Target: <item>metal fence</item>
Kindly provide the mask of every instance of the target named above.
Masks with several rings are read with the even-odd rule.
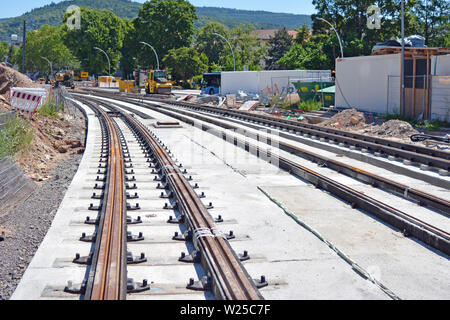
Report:
[[[14,119],[15,115],[15,111],[10,111],[12,112],[2,113],[0,115],[0,130],[1,132],[4,128],[5,130],[6,125],[10,120]]]

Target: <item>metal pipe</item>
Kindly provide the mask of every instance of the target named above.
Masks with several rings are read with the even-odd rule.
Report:
[[[155,54],[157,63],[157,70],[160,70],[159,60],[156,50],[149,44],[145,42],[143,42],[141,41],[140,43],[147,46],[151,48]]]
[[[400,70],[401,74],[401,99],[400,104],[401,114],[405,116],[405,71],[405,66],[404,68],[405,60],[405,44],[404,35],[405,37],[404,30],[404,0],[402,0],[401,3],[401,39],[402,37],[401,44],[401,66]]]
[[[234,52],[230,43],[225,37],[217,33],[212,33],[212,34],[220,37],[226,41],[229,46],[232,53],[233,58],[234,70],[235,72],[236,70],[235,57]]]

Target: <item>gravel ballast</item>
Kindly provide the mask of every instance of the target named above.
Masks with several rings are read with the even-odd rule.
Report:
[[[3,236],[4,240],[0,242],[0,300],[6,300],[10,298],[48,230],[63,198],[77,170],[82,157],[80,154],[72,154],[69,159],[60,163],[55,169],[51,179],[47,180],[45,184],[35,190],[28,199],[13,209],[6,215],[0,218],[0,223],[7,232]]]

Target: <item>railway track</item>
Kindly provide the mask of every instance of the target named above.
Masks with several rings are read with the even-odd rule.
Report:
[[[373,198],[326,177],[286,158],[275,155],[266,149],[235,137],[231,142],[235,145],[242,146],[245,150],[255,152],[258,156],[274,163],[279,163],[280,167],[312,183],[317,187],[328,191],[348,202],[355,208],[360,208],[374,215],[380,219],[403,231],[405,235],[409,235],[447,254],[450,252],[450,237],[449,233],[435,226]],[[377,176],[356,168],[352,168],[343,164],[326,158],[326,163],[337,170],[367,183],[378,186],[403,195],[407,192],[412,192],[411,198],[421,204],[425,204],[446,214],[450,213],[448,201],[420,191],[412,189],[388,179]],[[225,125],[213,119],[197,114],[187,113],[181,110],[174,110],[146,105],[146,107],[166,114],[187,123],[194,125],[193,117],[229,129],[234,129],[230,124]],[[201,129],[226,140],[226,133],[204,124],[200,124]],[[300,153],[313,157],[311,153],[305,150],[299,150],[291,146],[288,148],[284,146],[287,151]],[[136,104],[136,102],[122,98],[121,100]],[[262,140],[257,136],[252,136],[256,140]],[[314,161],[318,161],[318,157],[314,156]]]
[[[94,103],[81,99],[87,105],[97,112],[107,137],[104,141],[102,153],[108,145],[108,154],[103,154],[107,162],[104,173],[106,178],[97,177],[97,180],[105,180],[104,190],[103,201],[98,209],[91,205],[90,210],[101,209],[100,216],[94,219],[87,218],[86,223],[98,224],[98,230],[90,237],[83,234],[82,241],[95,241],[95,248],[92,256],[84,257],[76,256],[74,263],[85,263],[91,265],[88,278],[85,284],[76,288],[70,285],[65,288],[66,292],[82,293],[86,299],[99,300],[125,300],[127,292],[138,292],[150,290],[148,282],[136,283],[127,278],[126,263],[138,263],[147,261],[142,254],[139,261],[132,260],[126,249],[126,242],[131,240],[126,230],[127,220],[127,207],[126,198],[131,196],[126,193],[126,181],[132,181],[125,174],[132,174],[133,170],[129,172],[125,166],[128,149],[117,125],[111,118],[111,114],[120,117],[132,131],[140,142],[148,156],[148,161],[153,172],[157,174],[156,179],[162,182],[157,186],[162,191],[161,198],[171,199],[171,204],[164,207],[175,209],[181,214],[170,222],[184,223],[189,231],[182,235],[175,235],[173,240],[184,241],[193,241],[196,250],[188,256],[182,255],[179,261],[201,263],[208,274],[199,281],[190,280],[186,288],[194,290],[212,291],[217,299],[230,300],[261,300],[262,296],[257,287],[267,286],[266,281],[253,281],[241,263],[240,258],[232,249],[228,242],[228,236],[219,231],[215,222],[181,170],[155,136],[150,133],[147,128],[134,118],[111,107],[108,113]]]
[[[150,101],[164,103],[170,105],[178,106],[192,110],[217,114],[223,116],[260,124],[274,128],[278,128],[298,134],[304,134],[315,137],[325,139],[348,146],[366,150],[370,152],[402,159],[427,166],[450,171],[450,153],[438,150],[411,144],[403,143],[390,140],[328,128],[324,128],[316,125],[306,124],[264,115],[257,114],[236,110],[229,110],[221,108],[204,105],[200,105],[187,102],[182,102],[165,99],[129,94],[124,95],[99,93],[95,92],[96,95],[115,98],[120,100],[124,97],[137,99],[143,101]]]

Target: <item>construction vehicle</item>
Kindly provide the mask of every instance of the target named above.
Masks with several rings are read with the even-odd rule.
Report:
[[[71,87],[73,90],[74,86],[74,82],[73,81],[74,75],[73,71],[69,71],[68,70],[64,71],[61,71],[56,74],[55,80],[58,86],[59,85],[61,84],[67,87]]]
[[[148,76],[148,77],[145,83],[145,92],[148,94],[166,94],[170,95],[172,90],[172,85],[167,79],[167,72],[163,70],[150,70]]]

